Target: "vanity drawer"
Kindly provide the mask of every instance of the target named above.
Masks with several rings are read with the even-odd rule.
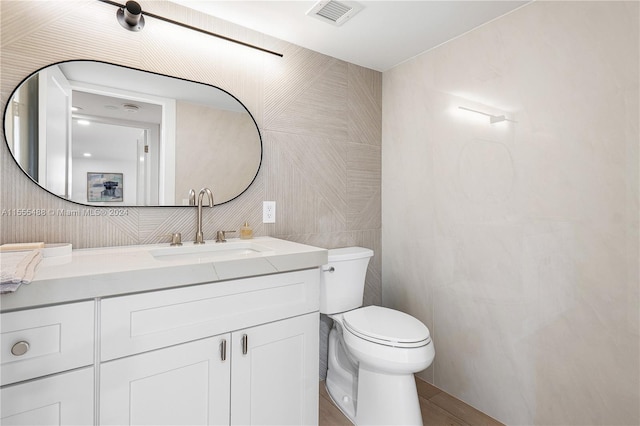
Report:
[[[210,336],[319,310],[319,268],[301,271],[205,284],[182,288],[104,299],[101,303],[101,360],[104,361]]]
[[[0,425],[4,426],[13,425],[71,425],[86,426],[94,424],[94,370],[91,366],[68,372],[49,376],[39,379],[7,386],[0,389],[0,406],[2,407]]]
[[[0,314],[1,333],[0,338],[1,386],[37,377],[93,364],[94,354],[94,301],[76,303]]]

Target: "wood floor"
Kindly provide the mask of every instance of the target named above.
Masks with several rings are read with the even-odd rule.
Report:
[[[504,426],[503,424],[490,417],[424,381],[416,378],[416,382],[420,401],[423,422],[425,426]],[[327,393],[324,380],[320,384],[319,419],[319,426],[351,426],[350,422],[333,403]]]

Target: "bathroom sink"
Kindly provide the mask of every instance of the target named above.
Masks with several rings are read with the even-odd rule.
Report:
[[[151,250],[149,253],[156,259],[162,261],[175,261],[188,260],[200,262],[239,259],[258,256],[266,252],[273,251],[270,248],[250,241],[229,241],[222,243],[216,243],[212,241],[208,241],[204,244],[198,245],[188,242],[181,246],[171,247],[167,247]]]

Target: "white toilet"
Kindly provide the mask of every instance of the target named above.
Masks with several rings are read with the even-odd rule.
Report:
[[[337,406],[355,425],[422,425],[422,421],[418,397],[413,374],[426,368],[433,362],[435,352],[428,328],[414,317],[392,309],[376,306],[361,307],[368,261],[374,255],[372,250],[358,247],[329,250],[328,257],[329,263],[323,267],[320,289],[320,312],[328,315],[335,321],[329,336],[327,384],[327,391]]]

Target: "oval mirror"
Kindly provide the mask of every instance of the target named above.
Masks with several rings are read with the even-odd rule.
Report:
[[[215,204],[221,204],[240,196],[251,184],[257,175],[262,159],[262,141],[255,119],[240,101],[224,90],[205,84],[96,61],[70,61],[53,64],[29,76],[14,91],[5,109],[4,126],[7,145],[16,162],[31,179],[44,189],[67,200],[86,205],[133,206],[172,206],[189,205],[189,191],[208,187],[213,191]]]

